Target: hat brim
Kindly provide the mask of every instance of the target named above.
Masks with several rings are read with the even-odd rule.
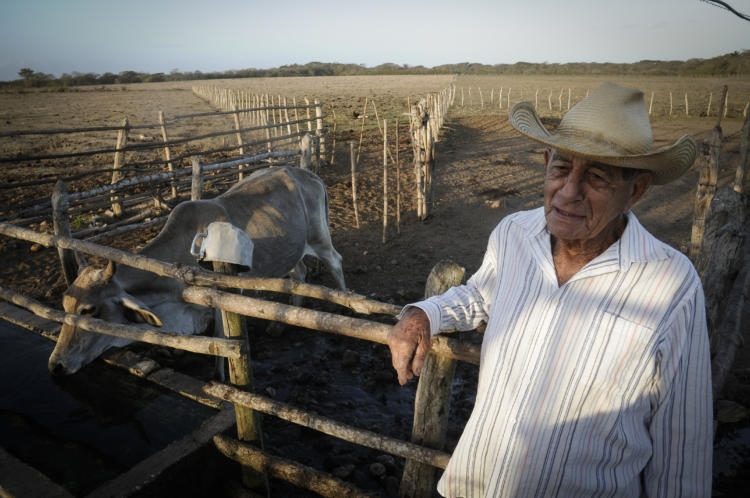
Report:
[[[611,144],[595,140],[584,135],[558,134],[549,132],[539,119],[532,104],[528,102],[522,102],[515,105],[509,113],[509,121],[517,131],[533,140],[563,152],[584,157],[590,160],[618,167],[648,170],[653,174],[653,183],[659,185],[668,183],[680,177],[691,167],[697,156],[697,145],[690,136],[684,135],[671,145],[663,147],[641,154],[624,154],[616,152]]]

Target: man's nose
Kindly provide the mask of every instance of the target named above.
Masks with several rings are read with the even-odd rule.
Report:
[[[564,185],[560,188],[559,193],[567,199],[574,200],[578,200],[582,198],[583,195],[582,175],[576,173],[576,172],[572,172],[564,179]]]

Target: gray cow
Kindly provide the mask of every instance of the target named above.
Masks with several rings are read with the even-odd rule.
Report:
[[[196,259],[190,253],[194,235],[205,231],[212,222],[228,222],[250,235],[254,248],[250,275],[266,277],[282,277],[294,271],[297,277],[304,277],[303,256],[312,255],[323,261],[331,272],[339,288],[345,289],[341,255],[333,247],[328,226],[327,197],[324,182],[313,173],[293,167],[273,167],[257,171],[215,199],[183,202],[173,210],[161,232],[141,251],[143,255],[169,262],[196,265]],[[125,266],[116,268],[111,262],[105,269],[83,268],[63,297],[63,306],[66,312],[92,316],[116,323],[146,323],[163,328],[167,331],[189,335],[204,332],[213,314],[210,309],[185,303],[181,298],[183,285],[177,281]],[[56,346],[49,359],[48,366],[50,372],[61,375],[74,373],[110,348],[127,344],[128,340],[85,331],[63,324]]]

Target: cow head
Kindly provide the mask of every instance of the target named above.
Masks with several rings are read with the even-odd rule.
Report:
[[[157,316],[137,299],[126,292],[114,277],[115,271],[115,264],[110,262],[105,269],[97,269],[89,266],[82,269],[73,283],[63,295],[63,306],[66,312],[95,317],[109,322],[126,324],[137,323],[146,323],[156,326],[161,326],[162,322]],[[61,328],[56,346],[48,361],[49,372],[56,375],[65,375],[74,373],[92,361],[109,348],[122,346],[130,342],[129,340],[86,331],[64,323]]]

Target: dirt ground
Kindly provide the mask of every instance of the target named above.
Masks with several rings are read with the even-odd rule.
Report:
[[[334,244],[344,258],[345,275],[349,289],[382,300],[402,304],[421,298],[429,271],[439,260],[450,259],[465,267],[468,276],[479,267],[490,231],[502,217],[515,211],[537,207],[541,203],[542,149],[513,132],[503,112],[452,112],[438,146],[432,215],[424,222],[417,221],[411,202],[412,174],[410,165],[404,163],[401,176],[404,197],[399,234],[392,213],[387,243],[382,243],[382,167],[371,157],[357,182],[360,195],[360,227],[356,229],[351,204],[351,183],[347,149],[339,149],[334,165],[325,166],[319,173],[329,186],[331,226]],[[378,429],[394,437],[409,438],[414,384],[404,389],[397,388],[385,349],[336,338],[320,338],[307,332],[296,331],[281,338],[262,334],[253,340],[253,350],[259,362],[256,377],[259,388],[281,400],[294,402],[366,428]],[[308,441],[302,457],[361,485],[391,496],[402,464],[371,452],[360,453],[331,442],[322,443],[304,430],[272,425],[280,434],[269,443],[279,453],[299,453],[299,437]],[[55,251],[0,237],[0,284],[58,306],[63,287]],[[690,236],[697,175],[697,167],[673,184],[653,188],[635,209],[644,226],[661,239],[685,253]],[[654,133],[658,144],[667,144],[688,133],[700,141],[709,138],[714,121],[696,118],[670,119],[654,120]],[[473,402],[472,384],[477,373],[470,367],[459,368],[448,447],[455,443]],[[720,185],[731,183],[739,157],[739,119],[724,122],[724,134],[728,137],[723,151]],[[726,395],[737,402],[747,403],[748,388],[744,381],[750,362],[742,350]],[[109,241],[114,246],[135,248],[156,233],[151,231]],[[313,277],[318,284],[333,285],[330,277],[324,273]],[[379,475],[371,469],[374,462],[382,462],[387,472]],[[373,144],[366,154],[377,157],[378,151]],[[369,410],[385,411],[385,417],[375,417]],[[555,118],[549,118],[550,127],[556,125]],[[357,136],[351,127],[349,137]],[[396,189],[392,178],[389,189]],[[405,137],[402,147],[409,149]],[[396,206],[392,199],[391,214]]]

